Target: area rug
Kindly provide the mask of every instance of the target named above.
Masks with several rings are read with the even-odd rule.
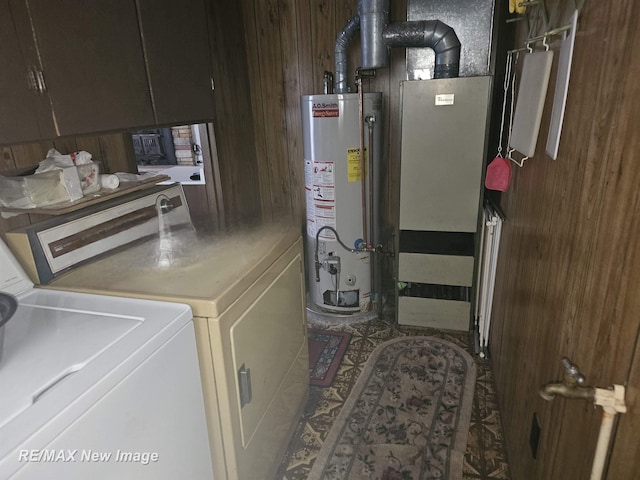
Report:
[[[340,480],[373,479],[424,480],[431,479],[454,480],[461,479],[473,399],[476,367],[470,355],[454,344],[432,337],[415,336],[394,339],[379,345],[372,353],[321,448],[307,480]]]
[[[327,330],[312,329],[308,329],[309,363],[310,385],[322,387],[327,387],[331,385],[333,381],[350,341],[350,334],[345,332],[335,332]]]

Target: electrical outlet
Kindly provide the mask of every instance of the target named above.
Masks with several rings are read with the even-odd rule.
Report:
[[[540,424],[536,413],[534,413],[533,416],[530,434],[530,445],[533,458],[536,459],[541,430]]]

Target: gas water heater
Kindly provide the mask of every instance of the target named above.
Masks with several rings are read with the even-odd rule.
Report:
[[[382,140],[382,93],[346,93],[303,96],[301,102],[304,145],[307,240],[307,266],[310,300],[317,308],[330,312],[353,313],[370,311],[375,298],[374,263],[373,252],[379,241],[379,206],[377,180],[379,176]],[[359,156],[362,144],[365,157]],[[360,100],[364,106],[360,112]]]

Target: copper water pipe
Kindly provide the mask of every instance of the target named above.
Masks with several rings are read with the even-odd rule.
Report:
[[[368,248],[369,245],[367,231],[367,208],[366,187],[365,168],[364,145],[364,113],[363,86],[362,77],[358,77],[357,80],[358,88],[359,110],[360,145],[359,151],[361,186],[362,219],[362,227],[364,248]]]

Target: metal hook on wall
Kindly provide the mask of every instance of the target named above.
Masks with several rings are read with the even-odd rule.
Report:
[[[524,166],[524,162],[530,158],[530,157],[526,156],[524,157],[519,161],[515,159],[512,155],[515,150],[514,148],[507,147],[507,153],[506,158],[507,158],[521,168]]]
[[[545,51],[549,51],[549,45],[547,41],[547,36],[545,35],[542,40],[542,43],[545,48]]]

